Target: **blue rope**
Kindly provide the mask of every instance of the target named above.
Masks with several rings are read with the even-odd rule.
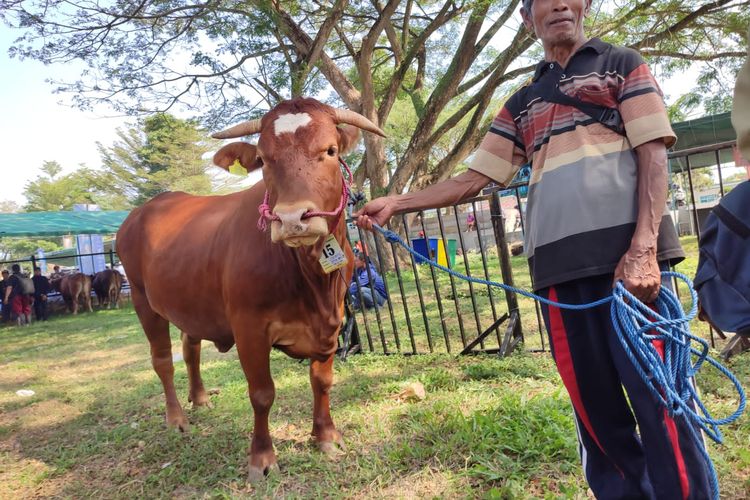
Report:
[[[697,295],[689,278],[683,274],[675,272],[663,272],[662,276],[674,277],[685,282],[691,294],[692,304],[690,311],[686,315],[676,294],[666,287],[662,287],[655,303],[655,311],[635,298],[620,282],[614,287],[612,295],[587,304],[567,304],[555,302],[528,291],[498,282],[468,276],[433,261],[413,249],[394,232],[373,224],[374,228],[390,242],[400,245],[418,260],[461,279],[475,283],[495,287],[527,297],[550,306],[571,310],[584,310],[610,303],[612,322],[625,353],[656,401],[661,405],[672,418],[681,417],[685,419],[692,438],[709,467],[713,498],[719,499],[719,488],[717,474],[697,427],[718,444],[723,443],[723,436],[718,426],[733,422],[743,414],[746,404],[746,397],[739,381],[730,371],[708,355],[709,347],[706,341],[690,333],[689,322],[697,315]],[[739,403],[735,413],[725,418],[714,418],[700,399],[692,380],[705,361],[731,380],[739,396]],[[662,341],[663,356],[655,346],[653,341]],[[695,364],[691,362],[691,354],[696,356]],[[690,342],[698,344],[699,348],[693,347]]]

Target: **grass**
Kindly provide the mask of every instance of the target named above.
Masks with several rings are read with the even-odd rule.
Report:
[[[221,388],[212,398],[214,408],[188,409],[191,429],[183,434],[165,428],[162,388],[150,365],[148,345],[131,308],[55,318],[28,328],[0,328],[0,498],[58,497],[168,498],[586,498],[586,489],[578,463],[571,407],[548,354],[520,352],[505,360],[490,356],[458,357],[442,354],[419,356],[359,355],[335,364],[336,384],[331,392],[333,416],[349,447],[346,454],[333,462],[316,451],[310,441],[312,399],[306,365],[274,353],[271,365],[278,394],[271,415],[271,429],[281,470],[252,488],[245,484],[246,459],[252,423],[247,387],[234,350],[223,356],[204,343],[203,372],[207,387]],[[746,416],[725,429],[726,445],[710,447],[721,478],[723,498],[743,498],[750,489],[750,420]],[[730,413],[737,402],[728,385],[715,373],[707,370],[699,379],[704,399],[717,416]],[[734,358],[730,365],[746,387],[750,385],[750,354]],[[411,382],[422,382],[427,394],[423,401],[408,402],[397,396]],[[186,403],[187,379],[183,362],[176,363],[176,385],[182,401]],[[35,395],[25,399],[14,394],[17,389],[34,389]],[[173,332],[174,353],[180,352],[178,332]]]

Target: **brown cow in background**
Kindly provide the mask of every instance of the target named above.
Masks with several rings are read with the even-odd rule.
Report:
[[[79,301],[83,300],[83,305],[87,308],[89,312],[93,312],[91,298],[92,281],[91,276],[81,273],[68,274],[61,278],[52,280],[50,284],[51,289],[60,292],[68,308],[74,315],[78,313],[79,305]]]
[[[332,108],[309,98],[282,102],[259,120],[243,123],[214,137],[231,138],[260,133],[257,146],[237,141],[218,150],[213,161],[226,170],[237,161],[248,170],[262,168],[264,180],[243,191],[223,196],[194,196],[179,192],[163,193],[130,213],[117,234],[117,248],[131,287],[132,302],[151,346],[152,364],[162,382],[166,399],[168,425],[185,429],[188,423],[176,393],[169,322],[182,330],[182,350],[189,380],[189,400],[196,406],[210,403],[199,372],[201,339],[212,341],[222,353],[235,345],[247,380],[254,413],[254,426],[249,456],[249,481],[262,479],[277,463],[269,430],[268,417],[275,395],[269,360],[271,348],[277,348],[292,357],[311,360],[309,374],[314,397],[312,434],[323,452],[336,453],[343,441],[330,416],[329,391],[333,382],[332,368],[343,311],[343,302],[352,273],[353,255],[347,240],[343,210],[347,197],[339,156],[354,148],[361,129],[382,135],[382,131],[360,114]],[[345,267],[326,275],[318,259],[330,255],[330,234],[349,260]],[[265,207],[271,235],[258,228],[259,207]],[[185,286],[186,275],[196,286]]]
[[[110,308],[115,308],[119,307],[120,292],[123,282],[123,277],[117,270],[107,269],[95,274],[92,282],[92,286],[97,298],[99,307],[106,305]]]

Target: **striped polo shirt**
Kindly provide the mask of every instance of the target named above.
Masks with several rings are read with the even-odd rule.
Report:
[[[500,184],[507,185],[522,165],[532,164],[526,215],[525,248],[536,290],[583,277],[612,273],[630,245],[637,218],[637,162],[634,147],[662,138],[668,148],[677,140],[669,122],[661,92],[648,67],[636,51],[611,45],[593,37],[571,57],[565,69],[554,62],[541,61],[537,66],[533,81],[537,81],[548,71],[556,71],[559,90],[573,98],[619,110],[625,127],[626,136],[613,131],[573,106],[545,102],[530,85],[522,88],[506,102],[474,156],[470,168],[487,176]],[[659,261],[679,262],[684,256],[674,227],[665,205],[659,233],[657,256]]]

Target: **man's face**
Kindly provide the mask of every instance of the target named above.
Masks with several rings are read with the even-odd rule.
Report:
[[[37,270],[39,269],[35,270],[34,271],[34,276],[40,276],[41,274],[41,270]]]
[[[590,6],[591,0],[533,0],[530,13],[522,9],[522,16],[527,29],[533,30],[546,47],[550,47],[572,45],[583,37],[583,24],[584,18],[588,13]]]
[[[8,271],[2,271],[2,277],[3,279],[7,279],[9,276],[9,275]]]
[[[358,257],[356,258],[355,259],[355,268],[357,269],[361,269],[365,268],[365,262],[361,259]]]

